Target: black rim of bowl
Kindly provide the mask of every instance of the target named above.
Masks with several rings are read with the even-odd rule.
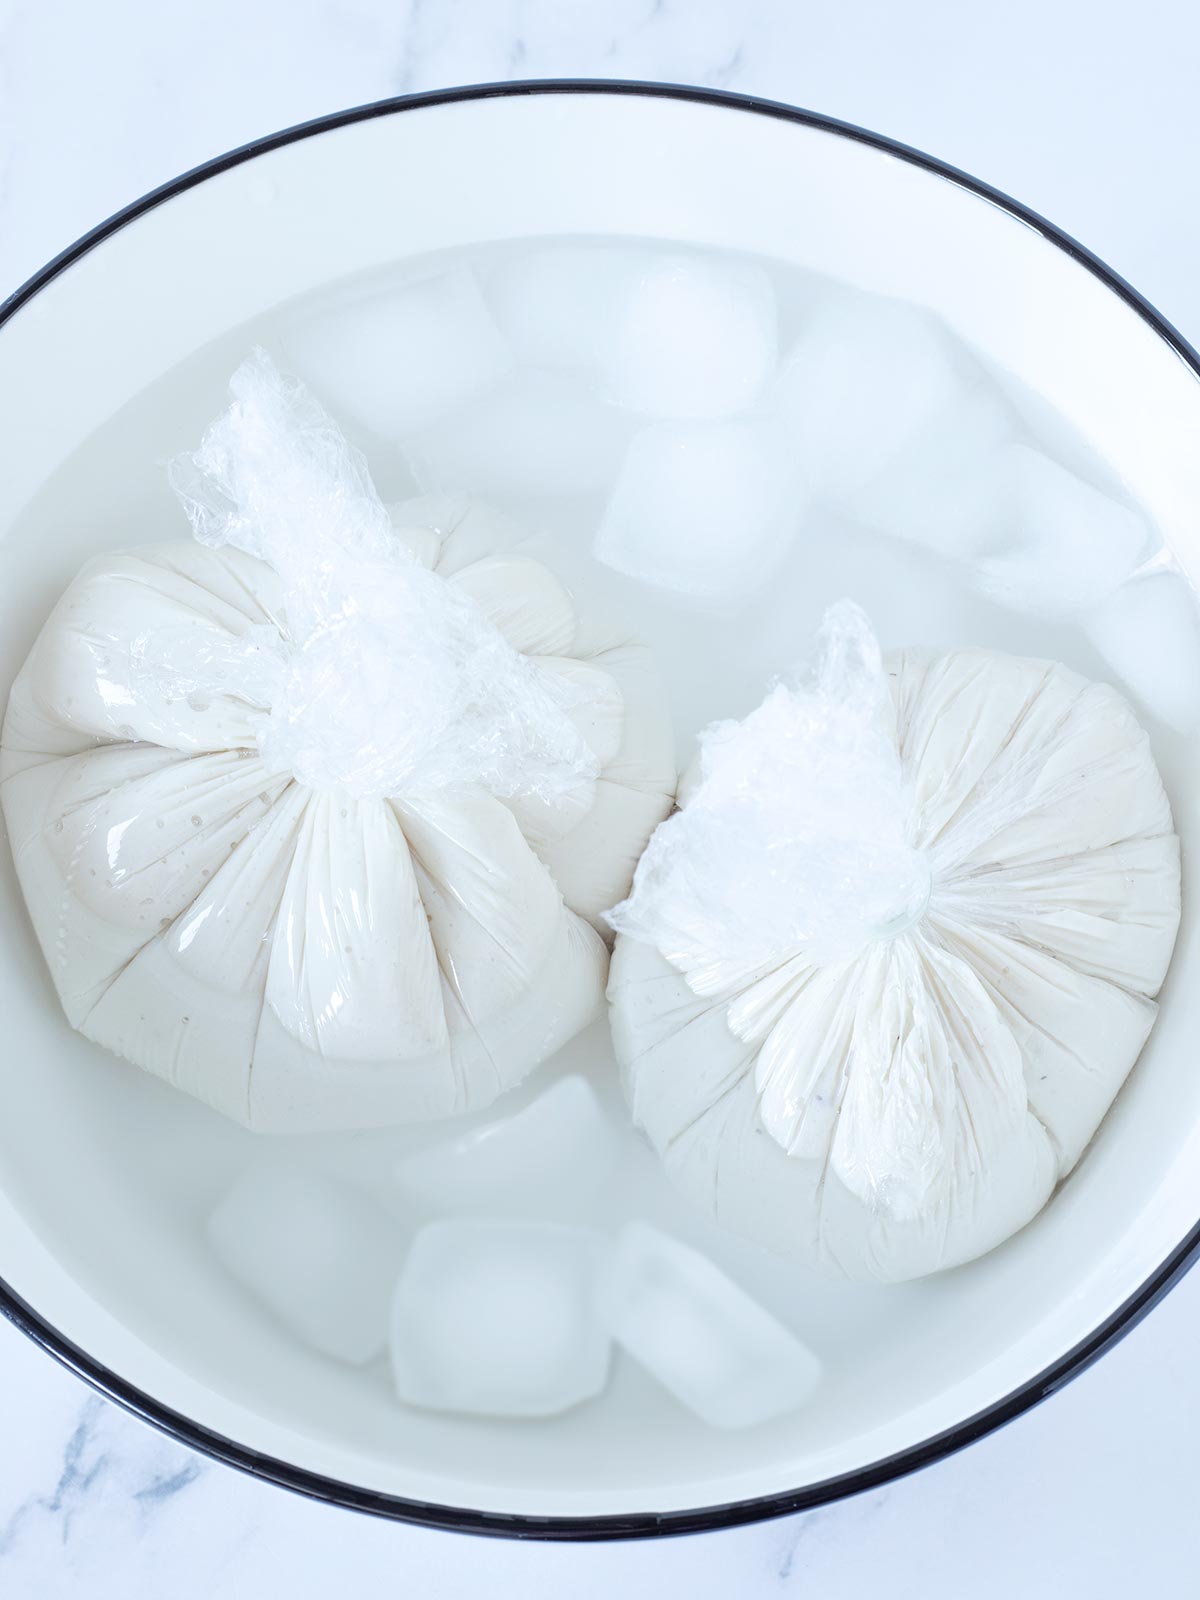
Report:
[[[793,1491],[683,1511],[564,1517],[499,1514],[393,1496],[332,1479],[261,1454],[200,1425],[145,1393],[77,1347],[0,1279],[0,1313],[84,1381],[132,1413],[189,1446],[256,1477],[322,1501],[396,1520],[452,1531],[532,1539],[585,1540],[657,1537],[728,1528],[811,1509],[874,1488],[946,1457],[1019,1416],[1063,1386],[1119,1340],[1176,1284],[1200,1254],[1200,1221],[1152,1275],[1089,1336],[1038,1375],[992,1405],[939,1434],[860,1469]],[[701,103],[766,116],[825,131],[894,155],[992,203],[1066,252],[1133,308],[1200,378],[1200,355],[1137,291],[1093,254],[1037,214],[996,189],[931,156],[883,136],[836,119],[758,97],[672,84],[598,79],[550,79],[478,85],[387,99],[308,121],[237,148],[187,172],[133,202],[61,252],[0,306],[0,326],[59,274],[109,236],[148,211],[213,176],[274,149],[332,129],[417,108],[491,98],[565,94],[640,96]]]

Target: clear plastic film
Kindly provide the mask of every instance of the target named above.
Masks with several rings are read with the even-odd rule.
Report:
[[[597,774],[597,762],[567,712],[580,697],[562,677],[544,671],[514,648],[468,596],[418,563],[398,535],[370,479],[365,462],[302,384],[282,377],[264,351],[256,350],[230,381],[234,404],[210,427],[198,451],[174,462],[170,476],[200,542],[214,548],[231,546],[266,563],[281,578],[282,633],[255,629],[222,659],[188,650],[178,637],[145,636],[135,642],[140,678],[150,689],[202,699],[214,692],[233,693],[264,712],[256,728],[259,750],[273,770],[292,770],[303,783],[364,798],[425,793],[476,782],[501,797],[531,794],[554,802]]]
[[[826,614],[815,672],[776,686],[741,724],[718,724],[703,736],[697,778],[682,810],[659,828],[641,861],[630,898],[611,915],[621,934],[611,987],[615,1035],[638,1115],[687,1185],[775,1247],[834,1261],[856,1275],[907,1276],[979,1252],[1028,1218],[1082,1151],[1146,1038],[1179,921],[1178,839],[1146,738],[1121,696],[1055,665],[967,650],[934,659],[910,652],[884,660],[862,611],[843,601]],[[703,1073],[685,1067],[701,1017],[716,1008],[726,1029]],[[745,1133],[764,1128],[776,1149],[756,1178]],[[789,1207],[787,1217],[770,1216],[744,1192],[752,1184]]]
[[[895,736],[895,715],[877,641],[861,608],[846,600],[829,610],[821,630],[821,654],[812,676],[774,685],[761,705],[742,721],[714,724],[702,736],[698,776],[685,809],[657,830],[638,866],[633,895],[610,916],[617,930],[653,943],[690,977],[697,992],[721,992],[735,975],[801,953],[820,965],[856,954],[868,940],[919,916],[929,895],[929,866],[908,838],[908,803]]]

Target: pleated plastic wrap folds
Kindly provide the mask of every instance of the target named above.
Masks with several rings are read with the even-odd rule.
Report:
[[[908,650],[883,660],[862,612],[844,602],[826,617],[824,657],[814,682],[777,686],[748,719],[709,730],[698,769],[681,786],[682,810],[656,831],[622,908],[609,988],[615,1041],[632,1107],[676,1183],[721,1221],[777,1251],[857,1278],[908,1279],[976,1257],[1027,1223],[1082,1154],[1145,1043],[1180,919],[1179,844],[1147,739],[1121,695],[1055,664],[966,649],[935,657]]]
[[[443,500],[384,510],[359,457],[313,399],[257,352],[233,378],[233,405],[172,474],[197,536],[99,556],[73,580],[44,626],[12,690],[0,751],[0,795],[28,908],[68,1020],[86,1035],[255,1129],[306,1130],[439,1117],[483,1106],[582,1028],[601,1008],[608,961],[599,915],[626,892],[640,850],[673,801],[671,736],[649,655],[637,642],[590,630],[551,571],[512,547],[519,534],[486,508]]]

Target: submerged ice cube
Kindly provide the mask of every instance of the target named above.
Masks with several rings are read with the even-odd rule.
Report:
[[[530,369],[519,371],[473,403],[417,435],[406,446],[406,456],[416,480],[424,490],[503,496],[580,494],[609,487],[633,428],[627,416],[589,394],[581,385],[557,373]]]
[[[288,327],[283,340],[287,363],[313,390],[340,422],[349,422],[382,439],[398,439],[441,418],[496,382],[512,366],[513,355],[490,315],[472,272],[461,268],[402,287],[379,289]]]
[[[836,294],[818,306],[784,362],[776,389],[776,400],[817,495],[839,505],[907,449],[913,440],[960,401],[971,386],[963,356],[939,320],[922,309],[881,298]]]
[[[588,1080],[573,1074],[558,1080],[520,1111],[486,1123],[447,1142],[404,1157],[395,1172],[402,1189],[424,1207],[442,1214],[478,1214],[541,1217],[559,1220],[594,1213],[616,1171],[620,1148]]]
[[[1009,409],[986,388],[983,373],[934,316],[918,308],[883,299],[837,295],[819,307],[785,361],[775,392],[775,402],[791,448],[813,498],[870,528],[958,558],[973,555],[990,537],[994,509],[996,457],[1016,427]]]
[[[741,412],[756,401],[773,374],[779,356],[775,291],[763,268],[744,261],[643,247],[566,244],[546,247],[498,262],[487,283],[487,297],[496,317],[520,359],[534,365],[569,369],[599,385],[614,405],[648,416],[679,418],[720,417]]]
[[[1004,452],[999,470],[997,532],[1008,535],[998,550],[980,557],[973,572],[977,585],[986,595],[1016,610],[1047,617],[1066,616],[1098,603],[1114,590],[1145,556],[1150,534],[1143,518],[1031,447],[1019,443]]]
[[[1179,732],[1193,732],[1200,727],[1200,611],[1196,593],[1181,574],[1166,569],[1130,579],[1082,618],[1084,629],[1120,684],[1144,710]]]
[[[650,255],[623,299],[604,350],[602,368],[608,399],[635,412],[663,418],[716,418],[740,413],[757,400],[774,370],[778,356],[777,310],[773,285],[761,267],[747,263],[683,255]]]
[[[810,1397],[821,1377],[821,1363],[796,1337],[704,1256],[646,1224],[636,1222],[622,1231],[604,1289],[605,1308],[615,1340],[685,1406],[711,1425],[728,1429],[752,1426],[796,1409]]]
[[[528,365],[568,369],[597,377],[613,338],[620,308],[645,265],[647,252],[637,247],[595,244],[566,244],[545,246],[506,257],[496,264],[486,283],[486,297],[493,314],[520,361]]]
[[[304,1343],[324,1354],[351,1364],[364,1364],[382,1352],[386,1345],[389,1303],[405,1245],[400,1228],[363,1193],[328,1177],[279,1167],[249,1170],[235,1182],[210,1216],[207,1238],[225,1269]]]
[[[757,418],[720,421],[659,423],[642,429],[631,442],[598,531],[593,552],[597,560],[617,571],[702,606],[721,607],[735,603],[764,585],[785,553],[795,524],[794,483],[782,434],[774,423]]]
[[[548,1223],[474,1219],[440,1221],[422,1229],[414,1241],[395,1292],[391,1321],[391,1362],[399,1399],[422,1408],[515,1418],[548,1416],[564,1411],[601,1392],[607,1380],[612,1342],[598,1311],[598,1282],[603,1249],[602,1236],[585,1230]]]
[[[970,561],[993,546],[1003,514],[1003,479],[1005,454],[1015,439],[1015,422],[1009,410],[989,392],[965,393],[960,403],[934,417],[899,453],[856,490],[848,493],[839,508],[862,527],[957,561]]]

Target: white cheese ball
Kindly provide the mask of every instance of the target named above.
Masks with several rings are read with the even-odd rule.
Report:
[[[648,651],[632,641],[587,632],[562,586],[546,567],[508,548],[510,529],[482,508],[441,503],[393,513],[401,536],[417,560],[469,595],[513,647],[575,687],[568,705],[599,770],[560,803],[496,797],[478,784],[431,794],[364,798],[308,786],[264,761],[254,733],[254,707],[237,693],[169,698],[151,692],[136,659],[139,638],[183,638],[191,655],[216,662],[252,630],[282,633],[279,578],[255,556],[183,540],[101,556],[84,567],[50,615],[13,688],[0,746],[0,797],[28,910],[69,1022],[88,1037],[256,1130],[309,1131],[442,1117],[483,1107],[584,1027],[602,1007],[609,952],[594,923],[625,891],[646,839],[671,806],[675,780],[671,736]]]
[[[1146,1041],[1176,936],[1180,905],[1179,842],[1147,738],[1121,695],[1054,664],[965,649],[935,659],[908,651],[885,662],[909,845],[929,871],[929,889],[905,924],[823,964],[798,950],[741,964],[704,956],[717,921],[680,922],[656,944],[621,934],[608,983],[613,1034],[630,1104],[675,1184],[721,1223],[779,1253],[856,1279],[905,1280],[970,1260],[998,1244],[1033,1218],[1086,1147]],[[738,881],[737,863],[725,863],[724,880]]]

